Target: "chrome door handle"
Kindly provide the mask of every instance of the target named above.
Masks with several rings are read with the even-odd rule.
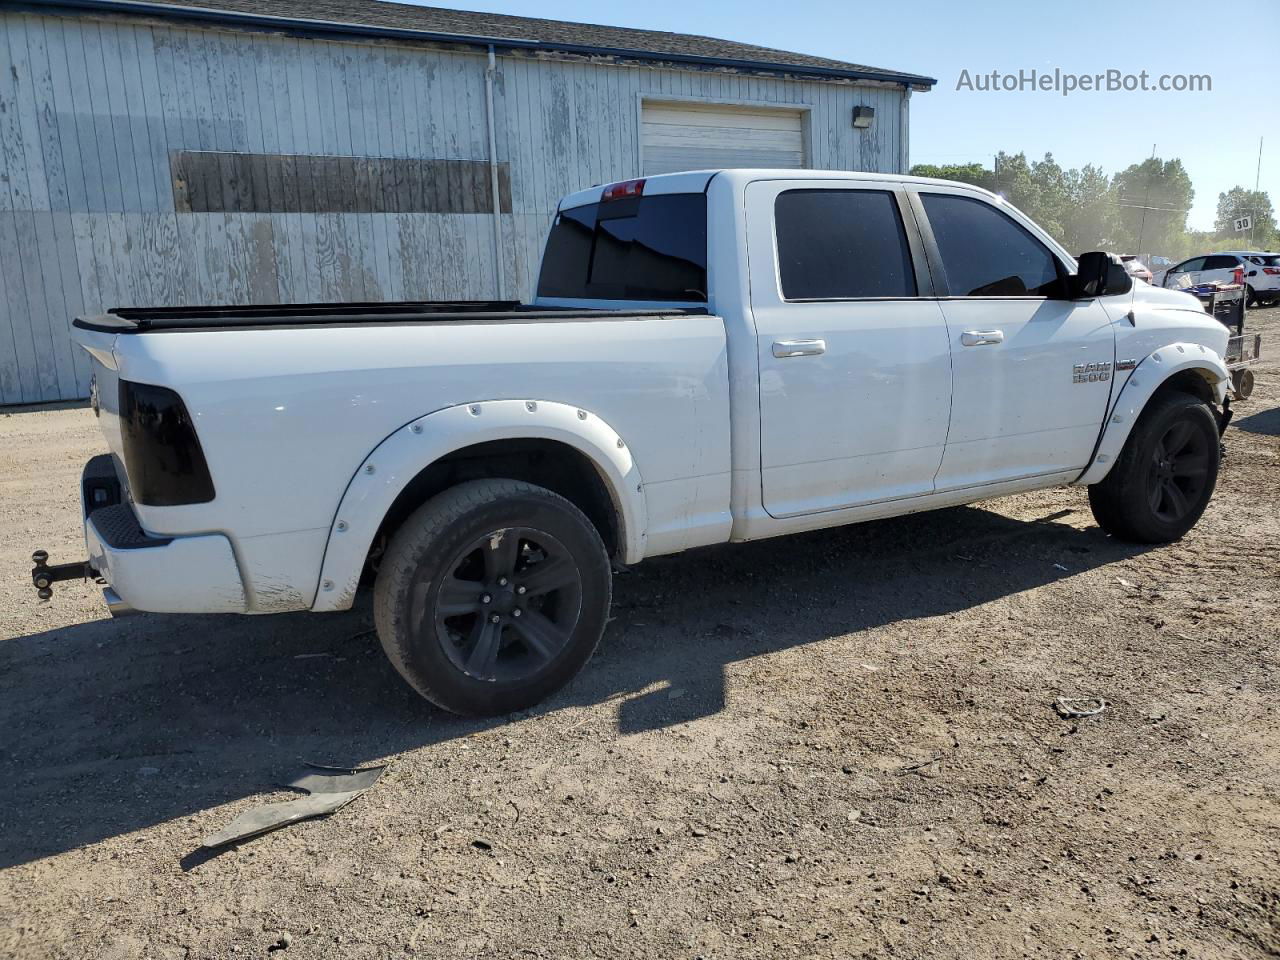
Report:
[[[1004,338],[1003,330],[971,330],[961,332],[961,343],[965,346],[974,346],[996,344],[1003,342]]]
[[[775,341],[772,346],[772,353],[775,358],[785,358],[818,355],[823,354],[826,349],[825,341],[821,339],[808,339],[804,340],[797,340]]]

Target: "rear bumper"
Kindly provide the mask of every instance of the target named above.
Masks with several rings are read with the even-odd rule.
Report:
[[[230,541],[222,534],[170,537],[151,536],[143,530],[131,505],[128,501],[89,509],[92,505],[86,501],[85,537],[89,563],[115,594],[108,605],[119,603],[138,611],[202,613],[227,612],[243,613],[246,609],[246,595]],[[102,461],[98,457],[85,465],[85,480],[102,473]]]

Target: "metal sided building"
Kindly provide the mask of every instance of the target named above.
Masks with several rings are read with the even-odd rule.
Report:
[[[559,196],[589,186],[651,173],[718,166],[801,167],[906,172],[909,94],[931,88],[927,77],[703,37],[359,0],[220,0],[215,9],[155,0],[3,0],[0,4],[0,404],[80,399],[88,392],[86,361],[68,340],[70,319],[116,306],[212,303],[528,298],[536,278],[541,244]]]

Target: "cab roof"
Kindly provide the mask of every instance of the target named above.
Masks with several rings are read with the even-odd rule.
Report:
[[[720,168],[659,174],[641,178],[644,182],[643,194],[648,196],[677,193],[695,193],[704,191],[714,177],[723,177],[738,185],[761,180],[794,179],[916,184],[964,188],[1002,203],[1006,202],[1003,197],[972,184],[935,178],[874,172],[783,168]],[[566,196],[561,200],[560,209],[569,209],[600,200],[603,192],[614,184],[597,184]],[[633,181],[619,181],[615,183],[628,183]]]

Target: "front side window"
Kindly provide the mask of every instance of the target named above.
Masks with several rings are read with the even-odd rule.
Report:
[[[775,225],[780,282],[785,300],[816,300],[915,297],[917,290],[906,236],[894,196],[887,191],[802,189],[781,192],[775,202]]]
[[[921,199],[938,246],[949,289],[949,295],[954,297],[1059,296],[1064,289],[1057,259],[1041,242],[1014,220],[984,201],[964,196],[923,193]]]
[[[558,212],[546,245],[537,291],[539,298],[706,302],[707,233],[705,193],[629,197],[583,205]]]
[[[1198,257],[1184,262],[1173,268],[1170,272],[1173,273],[1196,272],[1204,269],[1205,257]]]

